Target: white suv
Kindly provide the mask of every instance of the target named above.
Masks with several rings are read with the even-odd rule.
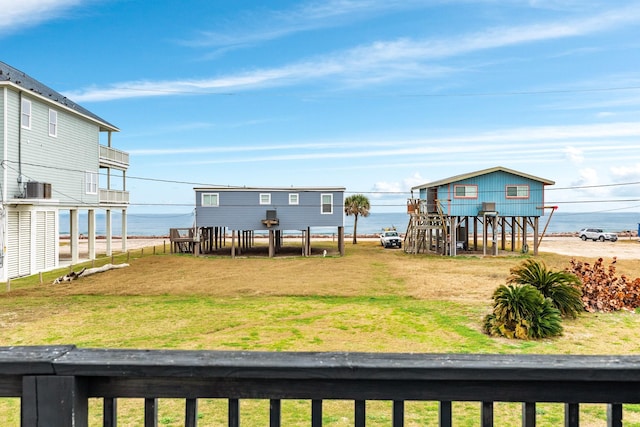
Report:
[[[580,230],[578,234],[580,238],[584,241],[588,239],[595,241],[600,240],[598,241],[603,241],[608,240],[613,242],[617,241],[618,238],[616,233],[605,232],[601,229],[591,228],[587,228]]]

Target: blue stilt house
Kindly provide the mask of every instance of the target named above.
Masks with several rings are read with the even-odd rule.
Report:
[[[447,255],[454,255],[461,251],[479,250],[478,235],[482,237],[482,249],[485,255],[489,249],[492,254],[497,254],[499,246],[502,250],[521,250],[525,252],[529,250],[528,228],[533,230],[533,253],[537,254],[540,237],[539,220],[550,207],[545,206],[545,197],[544,190],[547,185],[554,185],[553,181],[499,166],[459,175],[412,187],[412,196],[408,203],[408,212],[411,216],[406,236],[405,250],[414,253],[425,251],[432,251]],[[507,244],[508,237],[512,241]]]

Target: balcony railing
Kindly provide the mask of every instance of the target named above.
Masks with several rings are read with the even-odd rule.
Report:
[[[99,189],[99,202],[105,204],[129,204],[129,192],[127,191],[117,190]]]
[[[99,159],[101,166],[103,165],[125,170],[129,167],[129,153],[106,146],[100,145],[100,152]]]
[[[21,397],[22,427],[49,426],[88,426],[88,398],[103,398],[103,426],[117,426],[117,398],[144,398],[144,426],[157,426],[158,398],[181,398],[185,400],[185,427],[197,426],[199,398],[222,398],[228,401],[228,426],[240,426],[240,399],[270,399],[270,427],[280,426],[283,399],[310,400],[309,426],[322,426],[323,401],[327,399],[349,400],[354,403],[354,426],[366,426],[366,401],[383,400],[392,402],[390,418],[394,427],[404,426],[406,401],[439,401],[438,421],[440,426],[451,426],[453,422],[452,402],[465,401],[481,402],[480,418],[476,425],[492,427],[494,402],[522,402],[521,425],[527,427],[536,426],[536,402],[563,402],[565,410],[564,426],[579,426],[580,403],[608,403],[607,426],[622,426],[623,404],[640,402],[640,356],[498,355],[446,354],[326,353],[251,352],[79,349],[74,346],[48,347],[0,347],[0,397]]]

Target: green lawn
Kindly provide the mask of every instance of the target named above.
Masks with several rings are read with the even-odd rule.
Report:
[[[456,259],[407,255],[397,250],[383,250],[376,243],[348,245],[346,257],[302,257],[233,259],[222,257],[200,258],[161,254],[130,257],[131,266],[55,286],[50,279],[66,272],[62,270],[46,276],[44,285],[34,278],[11,281],[12,291],[0,295],[0,345],[76,344],[81,347],[296,351],[337,351],[482,353],[637,354],[640,350],[640,317],[633,313],[587,314],[563,322],[565,332],[560,338],[538,341],[520,341],[492,338],[481,333],[482,317],[490,311],[492,289],[503,283],[511,268],[523,260],[521,256],[490,258],[469,257]],[[438,407],[432,402],[408,404],[406,425],[433,425]],[[324,426],[353,425],[352,403],[327,402]],[[201,425],[226,425],[226,407],[224,401],[200,401]],[[283,412],[285,426],[308,425],[309,402],[286,402]],[[244,425],[264,425],[269,402],[242,402]],[[391,414],[389,402],[371,402],[368,407],[368,426],[388,426]],[[456,425],[477,425],[480,416],[478,403],[455,403]],[[183,416],[180,401],[161,401],[161,425],[181,425]],[[126,401],[119,406],[120,425],[140,425],[141,401]],[[517,425],[520,415],[518,404],[497,404],[496,425]],[[540,405],[538,425],[555,426],[562,417],[562,405]],[[604,406],[586,404],[581,425],[604,425]],[[2,425],[19,425],[16,400],[4,400],[0,408],[0,420],[8,413]],[[640,414],[635,406],[625,407],[625,425],[640,425]],[[567,264],[570,258],[544,254],[541,259],[554,268]],[[633,262],[618,262],[618,271],[637,278],[637,268]],[[92,407],[92,425],[101,425],[98,401]]]

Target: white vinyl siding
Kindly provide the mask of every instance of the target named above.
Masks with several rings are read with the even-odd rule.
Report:
[[[86,171],[85,174],[85,190],[86,194],[97,194],[98,190],[98,174],[94,172]]]
[[[269,193],[260,193],[259,197],[259,201],[260,205],[270,205],[271,203],[271,194]]]
[[[219,194],[217,193],[203,193],[201,197],[201,204],[202,206],[211,207],[218,207],[219,205]]]
[[[49,110],[49,136],[53,137],[57,137],[58,125],[58,116],[57,111],[50,109]]]
[[[36,214],[36,230],[35,243],[36,247],[35,256],[35,267],[37,271],[42,271],[56,267],[56,211],[38,211]]]
[[[21,124],[22,128],[27,129],[31,129],[32,113],[32,105],[31,101],[22,98],[21,109]]]
[[[31,211],[15,211],[8,213],[8,246],[7,250],[8,266],[8,277],[12,278],[30,274],[31,270]]]
[[[333,194],[321,194],[321,214],[333,214]]]

